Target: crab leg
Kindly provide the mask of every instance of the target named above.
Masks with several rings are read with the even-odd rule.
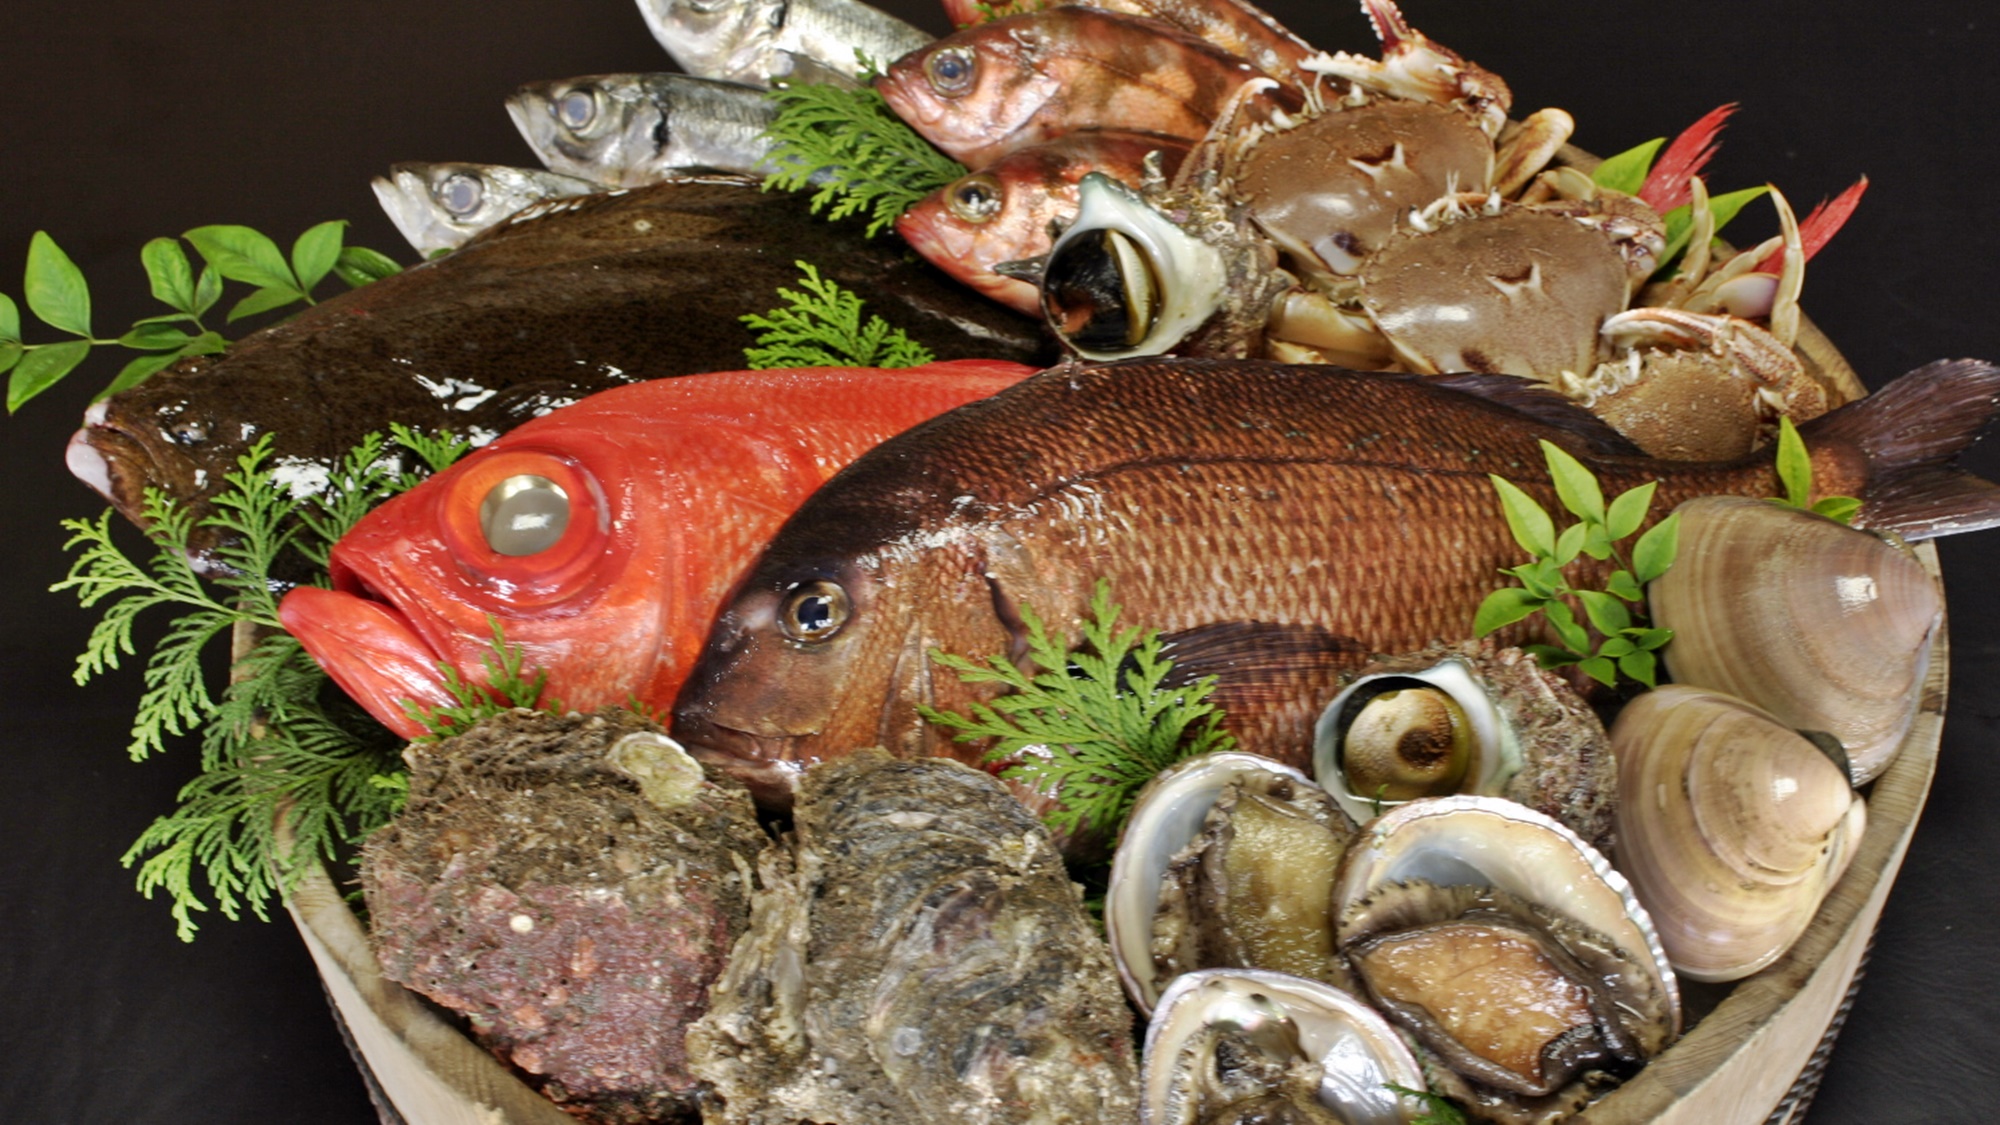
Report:
[[[1519,125],[1508,130],[1498,149],[1492,186],[1504,197],[1513,197],[1539,172],[1545,167],[1574,132],[1575,120],[1565,111],[1553,107],[1540,110],[1524,119]]]
[[[1489,137],[1497,137],[1506,122],[1512,95],[1502,78],[1471,62],[1412,28],[1392,0],[1361,0],[1363,8],[1383,46],[1383,59],[1377,60],[1342,52],[1304,60],[1300,65],[1304,70],[1341,77],[1372,90],[1411,100],[1455,104],[1475,118]]]

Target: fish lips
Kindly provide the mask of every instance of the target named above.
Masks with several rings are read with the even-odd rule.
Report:
[[[391,605],[351,590],[299,587],[286,594],[279,607],[280,622],[345,692],[386,726],[402,737],[415,738],[427,733],[426,727],[407,712],[406,702],[430,711],[456,702],[441,671],[442,657],[419,633],[408,617]],[[346,584],[357,585],[356,580],[347,577]]]

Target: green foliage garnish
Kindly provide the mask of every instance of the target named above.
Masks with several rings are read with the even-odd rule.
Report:
[[[37,344],[23,342],[18,305],[0,293],[0,373],[10,372],[6,407],[10,414],[77,368],[95,347],[119,346],[145,353],[129,361],[98,397],[102,398],[135,385],[183,357],[223,353],[229,342],[202,322],[221,298],[224,279],[250,284],[256,289],[236,302],[225,317],[227,322],[301,302],[312,304],[311,291],[331,272],[355,287],[400,271],[400,265],[374,250],[343,244],[345,221],[330,221],[312,227],[297,238],[289,258],[267,237],[247,227],[216,225],[195,228],[182,235],[206,263],[197,276],[179,240],[153,238],[139,252],[153,296],[172,311],[142,319],[117,338],[96,338],[92,332],[90,291],[82,272],[45,231],[31,238],[24,278],[24,294],[29,310],[47,326],[76,339]]]
[[[333,495],[299,501],[269,471],[269,435],[254,442],[199,525],[163,494],[149,490],[144,506],[158,548],[144,565],[112,542],[109,510],[96,520],[64,520],[79,555],[55,590],[74,590],[85,608],[108,602],[78,661],[74,677],[81,685],[137,653],[131,629],[138,615],[157,605],[183,609],[148,657],[129,750],[136,760],[164,750],[167,738],[201,730],[201,773],[180,792],[180,808],[152,824],[121,860],[127,867],[139,862],[138,888],[147,895],[166,889],[180,938],[192,939],[196,914],[212,908],[196,888],[197,871],[204,877],[217,910],[234,921],[246,907],[262,920],[306,860],[326,855],[389,820],[401,806],[399,744],[338,693],[295,639],[279,631],[263,637],[233,669],[230,683],[217,695],[205,681],[200,659],[216,639],[242,628],[276,631],[280,560],[295,551],[323,565],[328,547],[367,509],[447,464],[469,446],[451,437],[423,438],[398,425],[391,441],[372,434],[336,466]],[[189,539],[196,526],[220,527],[233,533],[215,552],[226,570],[213,576],[213,596],[188,561]],[[425,470],[405,470],[391,445],[415,455]]]
[[[480,722],[516,707],[561,710],[559,702],[541,700],[548,674],[542,668],[526,674],[522,648],[507,645],[501,623],[488,614],[492,635],[491,651],[480,658],[488,673],[485,686],[469,683],[450,664],[439,664],[447,689],[455,701],[453,705],[431,709],[406,699],[402,703],[405,713],[428,730],[423,740],[433,741],[456,736]]]
[[[1531,497],[1514,483],[1490,474],[1514,539],[1534,560],[1502,571],[1522,583],[1491,592],[1476,612],[1474,630],[1481,637],[1542,612],[1561,644],[1524,646],[1546,668],[1574,664],[1603,685],[1614,686],[1620,673],[1650,688],[1656,684],[1656,651],[1673,638],[1670,630],[1649,627],[1645,620],[1643,586],[1668,570],[1677,548],[1678,516],[1672,513],[1637,539],[1629,563],[1616,544],[1635,533],[1644,521],[1658,482],[1650,482],[1628,490],[1606,506],[1599,483],[1588,469],[1550,442],[1541,443],[1560,502],[1580,520],[1557,534],[1551,516]],[[1602,591],[1572,587],[1562,571],[1581,555],[1617,562]],[[1593,648],[1589,628],[1577,620],[1571,601],[1581,605],[1588,623],[1603,639]]]
[[[746,364],[752,369],[822,366],[907,367],[933,362],[934,354],[875,314],[862,323],[862,299],[833,281],[821,278],[816,267],[798,260],[804,293],[780,287],[778,294],[787,304],[762,315],[748,314],[740,319],[757,332],[757,345],[745,349]]]
[[[1427,1090],[1415,1090],[1393,1083],[1384,1083],[1385,1088],[1401,1097],[1416,1100],[1424,1107],[1425,1111],[1421,1116],[1411,1119],[1410,1125],[1467,1125],[1467,1119],[1457,1106],[1445,1098]]]
[[[1629,195],[1637,195],[1643,186],[1655,159],[1668,138],[1658,137],[1632,148],[1603,159],[1591,173],[1591,180],[1598,185]]]
[[[1790,417],[1781,416],[1776,444],[1775,467],[1787,495],[1780,498],[1773,498],[1773,502],[1814,512],[1845,525],[1850,523],[1862,504],[1858,498],[1846,496],[1829,496],[1812,503],[1812,467],[1809,453]]]
[[[809,206],[816,214],[830,205],[829,218],[836,219],[866,212],[871,218],[865,233],[870,237],[889,227],[908,208],[932,192],[967,174],[968,170],[934,148],[891,112],[881,94],[868,85],[855,90],[818,83],[775,88],[769,96],[778,103],[778,115],[765,135],[776,143],[768,159],[777,170],[767,177],[765,187],[798,192],[815,187]]]
[[[1060,796],[1060,802],[1044,816],[1049,828],[1060,833],[1092,826],[1111,833],[1122,822],[1140,786],[1176,761],[1199,754],[1234,749],[1234,738],[1220,728],[1221,713],[1207,699],[1215,684],[1213,676],[1182,687],[1164,687],[1173,663],[1162,655],[1158,632],[1115,628],[1120,607],[1110,601],[1108,582],[1098,581],[1080,646],[1072,650],[1067,637],[1051,637],[1028,605],[1020,608],[1028,629],[1029,655],[1038,670],[1031,678],[1002,655],[992,656],[985,665],[933,650],[932,659],[970,683],[998,683],[1014,690],[989,704],[972,704],[970,717],[920,706],[924,719],[954,731],[955,741],[996,740],[986,760],[1019,759],[1000,775]]]

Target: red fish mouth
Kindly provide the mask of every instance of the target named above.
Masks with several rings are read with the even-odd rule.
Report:
[[[336,590],[302,586],[285,595],[278,614],[283,625],[341,688],[392,731],[407,739],[427,734],[425,726],[408,715],[406,701],[429,710],[456,703],[440,668],[442,657],[417,631],[408,617],[354,576],[335,567]]]

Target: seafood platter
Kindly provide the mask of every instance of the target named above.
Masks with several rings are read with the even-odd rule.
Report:
[[[1836,254],[1867,180],[1795,209],[1782,183],[1731,192],[1715,181],[1729,104],[1661,127],[1662,143],[1600,136],[1558,83],[1452,47],[1456,5],[1362,0],[1348,21],[1232,0],[1137,0],[882,11],[850,1],[640,0],[637,13],[668,56],[648,71],[526,81],[504,106],[541,165],[395,164],[374,186],[392,224],[424,259],[91,404],[64,457],[71,472],[210,576],[242,569],[244,520],[173,525],[160,511],[234,512],[232,466],[271,464],[294,499],[337,486],[344,452],[389,425],[470,435],[476,450],[344,525],[315,564],[272,564],[270,618],[234,626],[239,683],[285,638],[389,755],[369,784],[399,792],[396,811],[351,851],[292,860],[283,897],[384,1122],[1545,1122],[1794,1121],[1812,1101],[1939,763],[1949,663],[1938,547],[1992,538],[2000,492],[1965,455],[2000,411],[2000,366],[1954,358],[1861,377],[1803,312],[1809,261]],[[879,237],[758,181],[786,167],[772,87],[865,96],[954,173],[878,217]],[[912,359],[746,368],[747,327],[803,269],[896,327]],[[483,694],[524,705],[460,723],[448,717]],[[335,410],[310,397],[331,380],[354,388]],[[266,703],[248,723],[279,732],[286,705]],[[311,829],[284,807],[274,847]]]

